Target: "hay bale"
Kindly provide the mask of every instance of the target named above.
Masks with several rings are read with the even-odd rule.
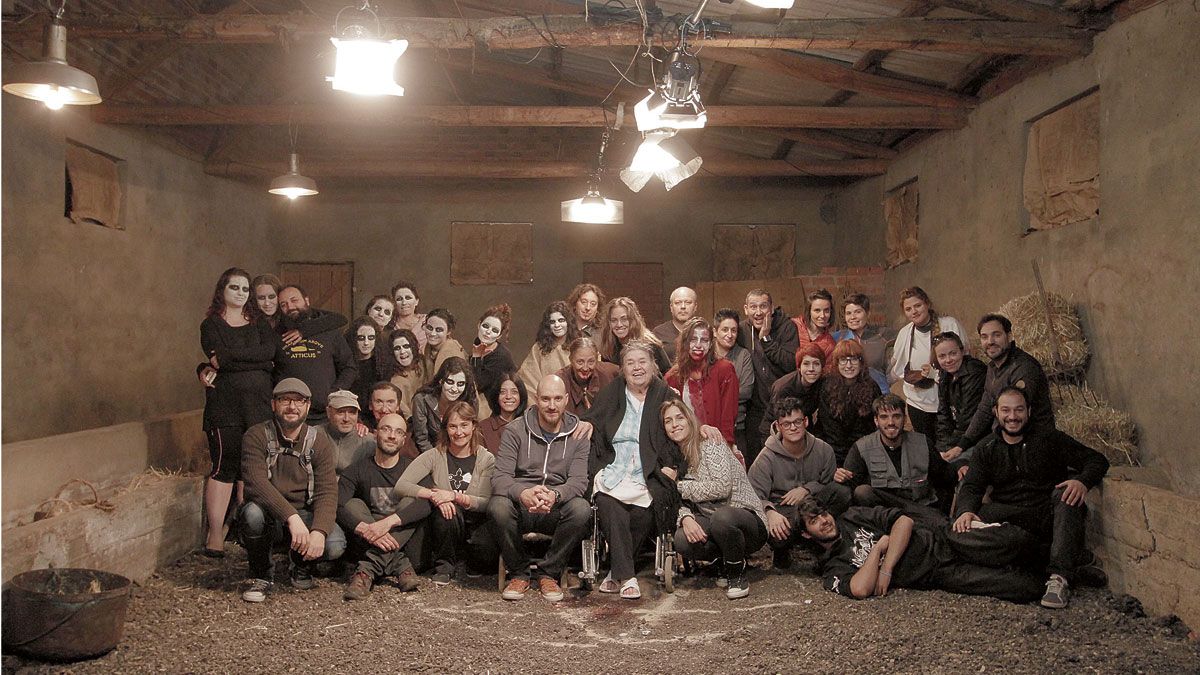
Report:
[[[1051,386],[1057,428],[1077,439],[1082,443],[1103,453],[1113,465],[1139,466],[1136,424],[1129,414],[1111,407],[1102,397],[1085,385],[1066,384]]]
[[[1069,301],[1059,294],[1046,293],[1046,303],[1050,308],[1048,320],[1046,308],[1037,292],[1012,299],[999,308],[998,313],[1008,317],[1013,322],[1013,336],[1018,346],[1036,358],[1049,375],[1083,369],[1089,357],[1089,351],[1078,316]],[[1052,340],[1057,342],[1059,362],[1055,363]]]

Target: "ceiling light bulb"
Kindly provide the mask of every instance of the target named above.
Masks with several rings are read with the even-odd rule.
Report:
[[[749,3],[758,7],[772,9],[788,9],[792,8],[794,4],[794,0],[747,0]]]
[[[298,166],[298,157],[297,153],[291,153],[289,159],[290,171],[273,179],[269,188],[270,193],[284,196],[291,200],[304,196],[310,196],[319,194],[314,180],[299,173]]]
[[[602,197],[596,188],[589,188],[587,194],[581,198],[561,202],[561,219],[565,222],[573,222],[599,224],[623,224],[623,202]]]
[[[56,86],[50,86],[43,101],[46,107],[52,110],[60,110],[65,104],[67,97],[60,87]]]
[[[341,39],[335,37],[330,39],[337,51],[335,62],[335,75],[325,78],[332,83],[332,89],[361,95],[374,96],[386,95],[403,96],[405,90],[394,82],[395,61],[407,50],[408,40],[385,40],[369,38]]]
[[[67,29],[56,19],[46,28],[43,59],[36,61],[14,64],[8,72],[8,82],[3,85],[3,91],[22,97],[40,101],[53,110],[61,109],[65,105],[92,105],[102,102],[95,77],[68,64],[66,58]]]

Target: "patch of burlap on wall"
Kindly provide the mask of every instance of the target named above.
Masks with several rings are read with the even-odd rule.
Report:
[[[795,226],[790,224],[715,225],[713,235],[713,280],[726,281],[789,277],[793,275],[795,252]]]
[[[452,222],[451,227],[451,284],[456,285],[507,285],[533,283],[533,267],[531,243],[532,224],[526,223]]]
[[[71,186],[70,210],[68,216],[74,223],[89,222],[116,229],[124,229],[119,219],[121,192],[117,162],[107,156],[84,147],[68,143],[66,147],[66,167]]]
[[[1023,185],[1024,204],[1029,214],[1029,230],[1046,230],[1092,219],[1098,216],[1100,205],[1099,156],[1099,95],[1091,94],[1041,118],[1030,125]]]
[[[884,197],[883,206],[886,226],[887,268],[893,268],[903,263],[916,261],[918,250],[918,211],[919,201],[917,184],[913,182],[891,191]]]

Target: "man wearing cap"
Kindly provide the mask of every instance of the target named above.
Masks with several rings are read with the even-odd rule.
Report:
[[[347,390],[338,390],[330,393],[326,410],[327,422],[319,426],[326,433],[332,441],[336,449],[337,461],[336,469],[339,476],[350,466],[358,460],[371,456],[375,451],[375,438],[371,436],[364,436],[358,433],[356,428],[359,423],[360,405],[356,394]]]
[[[312,568],[316,560],[334,560],[341,556],[346,546],[345,536],[335,523],[338,496],[335,447],[329,437],[306,423],[312,395],[308,386],[297,378],[285,378],[274,387],[272,401],[273,419],[251,427],[243,437],[242,468],[246,500],[240,513],[242,545],[248,550],[249,584],[242,596],[247,602],[263,602],[272,585],[273,571],[270,554],[272,545],[288,531],[291,584],[300,591],[313,588]]]
[[[410,542],[419,546],[421,535],[416,528],[431,511],[429,500],[401,499],[394,492],[395,485],[412,460],[401,453],[407,434],[407,425],[402,415],[391,413],[380,417],[374,436],[376,446],[372,455],[361,459],[349,467],[339,478],[338,522],[352,537],[355,550],[360,552],[357,567],[344,594],[346,601],[365,598],[378,578],[392,575],[401,591],[415,591],[419,585],[409,554],[420,555],[415,551],[409,551]]]

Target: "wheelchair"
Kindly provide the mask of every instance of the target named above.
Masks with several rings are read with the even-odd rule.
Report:
[[[599,524],[597,508],[593,502],[591,506],[592,514],[592,532],[590,537],[584,539],[581,544],[582,562],[578,576],[581,582],[581,590],[588,593],[592,590],[600,576],[600,567],[608,552]],[[679,558],[674,549],[674,532],[669,531],[659,533],[654,540],[654,574],[661,582],[666,593],[673,593],[675,589],[675,576],[679,569]]]

